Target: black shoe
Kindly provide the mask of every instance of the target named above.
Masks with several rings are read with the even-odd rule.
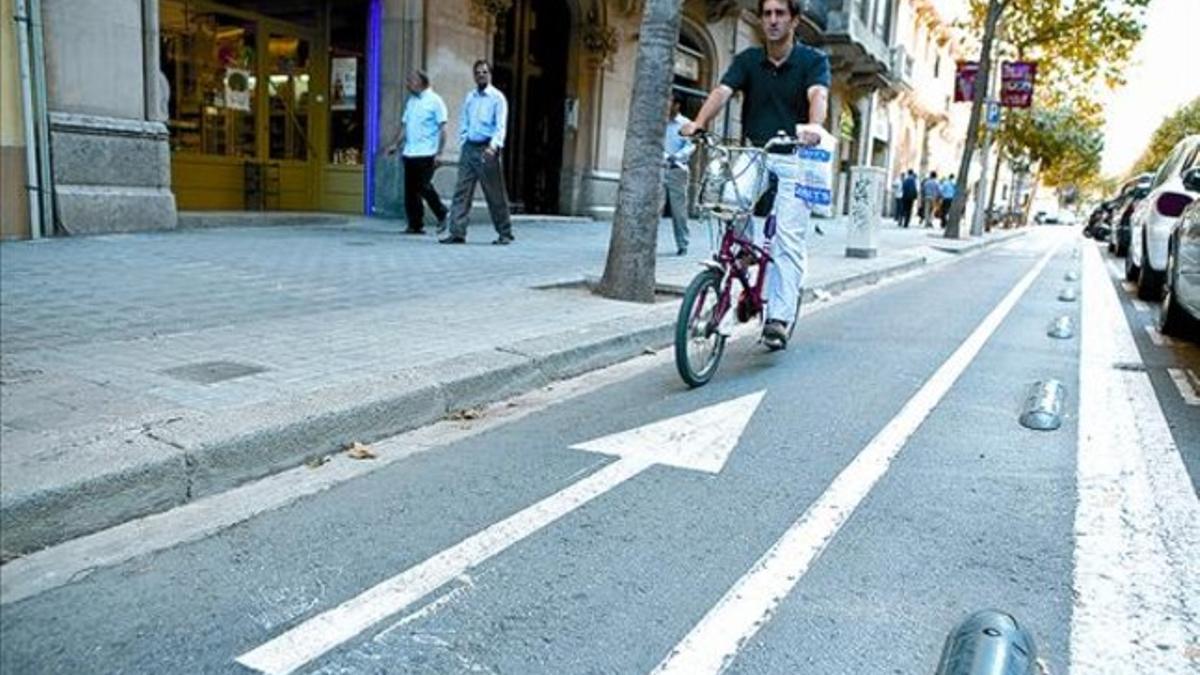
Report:
[[[465,244],[466,242],[465,237],[450,236],[445,238],[437,240],[441,244]]]
[[[677,251],[677,256],[678,256],[682,257],[687,255],[688,251],[686,247],[679,247]]]
[[[498,238],[491,243],[494,245],[498,245],[507,246],[515,241],[514,237],[507,235],[503,235]]]
[[[764,327],[762,339],[764,344],[772,351],[786,349],[787,339],[787,323],[779,320],[768,320]]]

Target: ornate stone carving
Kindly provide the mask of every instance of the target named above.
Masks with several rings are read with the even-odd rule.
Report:
[[[513,5],[513,0],[469,0],[469,16],[468,23],[475,27],[482,28],[490,32],[494,30],[498,17],[511,9]]]
[[[595,7],[589,12],[581,32],[581,41],[584,47],[591,55],[598,68],[611,63],[611,58],[618,51],[619,43],[619,35],[616,29],[602,23],[597,14]]]
[[[732,15],[742,8],[738,0],[706,0],[706,19],[708,23],[716,23]]]

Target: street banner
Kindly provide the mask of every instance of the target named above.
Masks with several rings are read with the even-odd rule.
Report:
[[[1007,107],[1026,108],[1031,107],[1037,67],[1037,62],[1007,62],[1002,62],[1001,73],[1001,105]]]
[[[970,61],[958,61],[956,70],[954,94],[954,102],[972,102],[974,98],[974,89],[979,67],[978,62]]]

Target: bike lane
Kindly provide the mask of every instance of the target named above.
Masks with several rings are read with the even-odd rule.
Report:
[[[568,447],[765,389],[767,393],[723,471],[715,476],[656,466],[567,515],[312,663],[312,669],[441,672],[474,668],[522,672],[647,671],[806,507],[919,387],[1038,257],[1033,252],[1015,255],[987,254],[873,292],[807,317],[787,354],[771,356],[744,341],[732,344],[715,382],[700,390],[685,391],[669,363],[477,437],[413,457],[197,542],[96,572],[80,582],[1,608],[5,671],[200,669],[238,671],[233,658],[612,462]]]

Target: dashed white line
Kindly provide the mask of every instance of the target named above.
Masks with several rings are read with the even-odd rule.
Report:
[[[1141,358],[1114,288],[1096,278],[1103,273],[1097,252],[1085,252],[1082,316],[1077,471],[1079,497],[1075,522],[1074,608],[1071,623],[1069,671],[1074,675],[1149,673],[1172,675],[1195,673],[1195,647],[1200,638],[1196,615],[1200,600],[1200,506],[1150,379],[1144,371],[1113,368],[1114,363],[1141,363]]]
[[[1200,377],[1194,372],[1189,369],[1168,368],[1168,373],[1171,379],[1174,383],[1185,403],[1190,406],[1200,406]]]

